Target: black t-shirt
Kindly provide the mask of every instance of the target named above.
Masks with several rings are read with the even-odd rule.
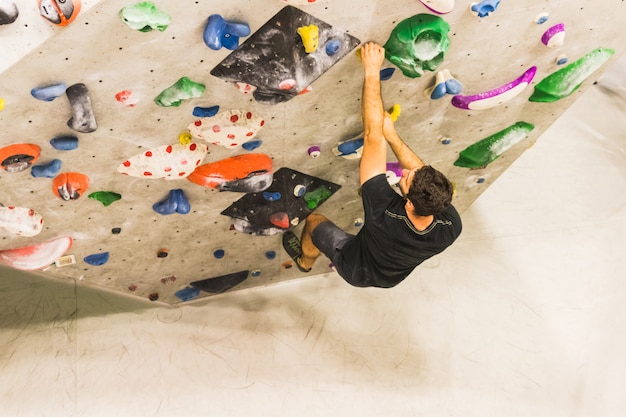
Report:
[[[395,286],[410,274],[415,267],[427,259],[439,253],[452,244],[461,233],[462,225],[459,214],[453,206],[449,206],[445,211],[435,216],[430,226],[422,231],[418,231],[407,217],[405,207],[405,199],[393,190],[387,180],[384,173],[372,178],[362,185],[362,195],[365,217],[364,225],[355,238],[349,240],[341,249],[343,261],[352,268],[352,276],[344,278],[350,283],[357,286],[370,286],[387,288]]]

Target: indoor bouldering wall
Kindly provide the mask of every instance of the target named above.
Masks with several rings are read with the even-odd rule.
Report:
[[[373,40],[386,45],[387,59],[381,74],[384,103],[397,118],[397,130],[425,161],[446,173],[456,186],[455,206],[462,212],[624,52],[626,37],[620,27],[626,14],[623,0],[575,1],[371,1],[365,2],[261,0],[149,2],[117,0],[58,2],[51,0],[24,2],[0,0],[1,67],[0,104],[0,261],[15,268],[41,271],[50,278],[71,280],[171,305],[221,293],[303,277],[282,249],[281,236],[288,229],[300,234],[301,222],[309,212],[319,210],[350,232],[357,233],[363,217],[358,189],[361,73],[357,51],[360,43]],[[311,274],[332,273],[328,260],[320,259]],[[396,168],[390,163],[388,177],[393,184]]]

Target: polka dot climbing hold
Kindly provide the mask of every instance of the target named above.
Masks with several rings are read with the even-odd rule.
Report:
[[[4,229],[10,233],[21,236],[30,237],[34,236],[40,233],[42,229],[44,221],[42,216],[31,208],[9,206],[7,207],[0,207],[0,229]]]
[[[230,110],[221,112],[212,118],[196,120],[188,126],[189,132],[195,137],[206,141],[212,144],[224,146],[229,149],[233,149],[250,140],[255,137],[258,132],[264,125],[264,121],[262,117],[250,111],[244,110]]]
[[[0,262],[20,270],[36,270],[45,268],[51,264],[65,253],[72,245],[72,237],[63,237],[30,246],[0,251]]]
[[[0,165],[2,169],[8,172],[19,172],[28,168],[39,158],[41,149],[38,145],[32,144],[13,144],[0,149]]]
[[[208,145],[200,143],[190,143],[186,144],[177,143],[170,145],[166,145],[151,149],[142,153],[135,155],[118,166],[117,171],[123,174],[135,177],[153,179],[163,179],[172,180],[185,178],[191,174],[202,162],[208,151]]]
[[[62,200],[77,200],[86,192],[89,184],[89,177],[83,174],[75,172],[69,172],[65,173],[61,173],[54,178],[52,188],[54,194]]]

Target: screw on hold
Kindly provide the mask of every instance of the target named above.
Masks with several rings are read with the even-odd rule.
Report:
[[[157,257],[160,258],[164,258],[168,256],[168,250],[164,248],[157,250]]]
[[[256,277],[260,276],[261,274],[261,270],[259,269],[253,269],[251,272],[251,276]]]
[[[312,158],[316,158],[320,156],[321,154],[321,150],[320,146],[314,145],[310,147],[309,147],[307,151],[310,157]]]
[[[299,184],[294,187],[294,196],[296,197],[300,197],[304,196],[306,192],[306,187],[304,186],[305,185]]]
[[[276,256],[276,252],[272,250],[265,252],[265,257],[270,260],[276,259],[275,258]]]
[[[157,301],[159,298],[159,294],[157,293],[151,293],[148,297],[149,300],[152,301]]]
[[[225,251],[222,249],[218,249],[214,251],[213,254],[216,259],[220,259],[224,257],[225,255]]]

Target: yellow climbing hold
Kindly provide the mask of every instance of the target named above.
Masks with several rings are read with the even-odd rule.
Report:
[[[397,121],[397,120],[401,113],[401,108],[399,104],[394,104],[390,110],[388,112],[391,118],[394,122]]]
[[[4,109],[5,103],[4,99],[0,98],[0,111],[2,111]]]
[[[318,26],[314,25],[307,26],[298,27],[297,32],[300,36],[304,45],[305,51],[306,53],[310,53],[315,52],[318,46],[319,32]]]
[[[181,145],[186,145],[192,142],[192,135],[188,132],[184,132],[180,134],[178,138]]]

